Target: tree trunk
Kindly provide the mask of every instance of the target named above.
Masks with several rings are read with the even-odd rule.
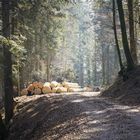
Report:
[[[88,55],[87,58],[88,56],[87,61],[87,84],[90,85],[91,85],[91,77],[90,64],[90,59]]]
[[[8,132],[3,122],[1,114],[0,115],[0,140],[5,140],[8,135]]]
[[[109,85],[110,83],[111,74],[110,76],[111,73],[110,68],[110,56],[109,58],[110,54],[109,56],[110,50],[110,46],[106,46],[106,85]]]
[[[12,24],[11,29],[11,34],[15,34],[17,30],[17,24],[16,11],[16,7],[19,7],[17,6],[18,4],[17,0],[11,0],[11,7],[12,13],[11,18],[12,16],[11,21],[11,26]]]
[[[118,9],[120,22],[122,35],[122,41],[125,54],[127,62],[127,70],[132,70],[134,67],[134,63],[130,52],[129,47],[127,36],[126,29],[125,21],[123,7],[122,0],[117,0]]]
[[[115,39],[116,47],[118,55],[118,57],[121,71],[123,69],[123,65],[121,55],[120,49],[118,41],[117,33],[116,24],[116,7],[115,0],[113,0],[113,26]]]
[[[134,21],[133,6],[133,0],[128,0],[128,5],[129,19],[129,25],[130,39],[130,49],[134,63],[137,64],[137,51],[135,38],[134,29]]]
[[[105,52],[105,46],[102,44],[101,48],[102,46],[102,85],[105,85],[106,83],[106,76],[105,67],[106,63]]]
[[[79,69],[79,82],[81,87],[84,87],[84,68],[83,63],[84,63],[82,50],[81,45],[79,49],[81,50],[79,50],[80,52],[80,57],[79,61],[80,59],[79,66],[80,66]]]
[[[97,86],[97,82],[98,84],[97,79],[97,61],[95,57],[95,59],[94,62],[95,60],[94,65],[94,77],[92,78],[94,78],[93,82],[94,86]]]
[[[15,35],[17,31],[17,22],[16,13],[15,15],[17,4],[17,0],[11,0],[11,12],[12,10],[11,19],[11,35]],[[18,66],[17,72],[18,70],[17,77],[18,77],[17,80],[17,86],[18,90],[17,93],[19,94],[15,94],[17,95],[15,96],[20,95],[20,70],[19,59],[17,62],[17,68]]]
[[[97,77],[97,73],[96,75],[97,70],[96,65],[96,49],[95,47],[94,55],[92,57],[92,85],[95,86],[96,85]]]
[[[13,115],[13,91],[12,74],[12,63],[11,52],[8,50],[10,49],[8,45],[4,45],[3,47],[4,63],[4,86],[5,98],[4,96],[5,100],[5,123],[8,124]],[[2,0],[2,30],[3,36],[7,38],[8,40],[10,37],[10,24],[9,20],[10,16],[10,10],[9,12],[10,6],[10,1],[8,0]]]
[[[48,54],[47,59],[47,70],[46,68],[47,72],[47,82],[50,82],[50,54],[48,50],[48,52],[47,56]]]
[[[82,58],[80,65],[79,78],[79,82],[81,87],[84,87],[84,79],[83,66],[83,60]]]

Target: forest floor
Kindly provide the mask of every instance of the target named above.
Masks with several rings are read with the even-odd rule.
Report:
[[[9,140],[140,140],[140,106],[131,106],[121,105],[118,103],[105,98],[99,96],[100,92],[95,92],[87,93],[83,92],[84,93],[65,93],[61,94],[39,95],[29,97],[25,96],[16,98],[18,104],[15,112],[16,112],[11,125],[11,132]]]
[[[122,76],[118,76],[118,77],[115,82],[115,83],[112,84],[109,88],[102,92],[101,96],[104,97],[111,98],[109,99],[115,100],[123,104],[128,105],[140,105],[140,66],[137,66],[135,69],[127,73],[127,77],[129,78],[125,81],[124,82]]]

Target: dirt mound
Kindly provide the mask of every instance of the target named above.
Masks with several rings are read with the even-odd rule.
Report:
[[[113,98],[111,99],[117,99],[115,100],[119,101],[124,104],[129,104],[133,105],[140,104],[140,66],[139,66],[134,69],[134,70],[129,72],[127,76],[128,76],[128,79],[125,81],[124,82],[122,77],[118,77],[115,83],[106,90],[102,92],[101,96]]]

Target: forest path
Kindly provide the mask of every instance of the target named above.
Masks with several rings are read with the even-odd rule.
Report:
[[[18,111],[16,115],[13,120],[13,124],[11,128],[11,134],[9,139],[12,140],[18,139],[19,140],[79,140],[140,140],[140,107],[132,106],[126,106],[117,104],[105,99],[98,96],[99,93],[95,93],[91,92],[92,93],[72,93],[56,94],[46,95],[27,97],[22,97],[18,99],[19,103],[17,109]]]

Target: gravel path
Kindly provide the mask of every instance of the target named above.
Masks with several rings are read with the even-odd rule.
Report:
[[[125,106],[114,103],[106,99],[98,97],[98,93],[66,93],[64,94],[56,94],[46,95],[27,97],[18,98],[19,104],[17,108],[17,112],[13,120],[13,123],[11,127],[11,134],[8,140],[140,140],[140,107],[136,106]]]

